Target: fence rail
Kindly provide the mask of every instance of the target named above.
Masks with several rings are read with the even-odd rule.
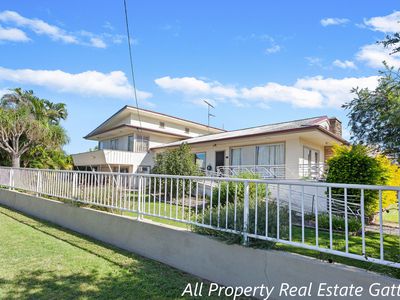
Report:
[[[15,189],[40,195],[61,198],[100,207],[105,207],[125,212],[139,219],[148,216],[181,222],[206,230],[210,229],[242,236],[243,243],[247,243],[249,238],[276,242],[289,245],[400,268],[400,218],[396,226],[394,235],[386,232],[383,222],[383,197],[395,197],[398,207],[400,200],[400,187],[360,185],[309,182],[297,180],[256,180],[232,178],[181,176],[73,171],[47,170],[0,167],[0,186],[4,188]],[[379,208],[379,223],[377,232],[368,232],[366,208],[371,198],[377,199]],[[359,229],[354,230],[351,225],[355,223],[359,224]]]

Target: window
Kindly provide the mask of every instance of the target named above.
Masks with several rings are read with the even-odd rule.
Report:
[[[231,149],[231,164],[232,166],[236,166],[241,165],[241,148]]]
[[[195,153],[195,162],[197,166],[201,169],[205,170],[206,168],[206,153],[204,152],[200,152],[202,153]]]
[[[149,149],[149,137],[146,136],[136,135],[135,143],[134,148],[134,152],[147,152]]]
[[[165,128],[165,123],[164,122],[160,122],[159,125],[160,128]]]
[[[133,152],[134,146],[134,136],[128,136],[128,151]]]
[[[256,164],[259,165],[283,165],[285,162],[285,153],[284,144],[282,143],[280,144],[274,144],[258,146],[256,148]]]
[[[112,139],[110,142],[110,149],[113,150],[117,150],[118,148],[118,139]]]
[[[190,129],[186,127],[185,129],[185,133],[188,134],[190,133]]]
[[[104,142],[103,141],[99,141],[98,144],[98,149],[100,150],[104,149]]]
[[[137,169],[137,173],[148,173],[146,174],[150,173],[150,171],[151,167],[149,166],[139,165]]]

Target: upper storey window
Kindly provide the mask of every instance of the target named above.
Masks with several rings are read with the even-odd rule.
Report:
[[[113,150],[117,150],[118,148],[118,139],[112,139],[110,142],[110,149]]]
[[[147,136],[136,135],[135,143],[134,152],[147,152],[149,149],[149,137]]]
[[[164,122],[160,122],[159,125],[160,128],[165,128],[165,123]]]
[[[190,133],[190,129],[186,127],[185,129],[185,133],[188,134]]]

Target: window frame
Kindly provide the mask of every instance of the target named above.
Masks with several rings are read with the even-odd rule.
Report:
[[[200,169],[205,170],[207,166],[207,152],[205,151],[201,151],[203,152],[198,152],[194,153],[194,159],[196,164]],[[199,166],[198,162],[197,164],[198,159],[197,156],[199,154],[204,154],[204,158],[203,162],[204,168],[203,166]]]
[[[256,145],[255,154],[255,165],[266,165],[264,164],[259,164],[259,149],[262,147],[274,147],[274,161],[276,162],[277,159],[275,158],[277,157],[276,148],[278,146],[282,146],[283,152],[283,162],[278,164],[274,163],[275,164],[265,164],[268,165],[285,165],[286,163],[286,146],[285,142],[274,142],[276,143],[272,143]],[[270,157],[267,159],[270,160]]]

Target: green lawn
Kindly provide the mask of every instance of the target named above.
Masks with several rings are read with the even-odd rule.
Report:
[[[383,273],[393,277],[400,278],[400,269],[380,265],[365,261],[361,261],[305,249],[281,244],[275,244],[274,249],[297,253],[322,259],[328,261],[337,262]],[[145,212],[156,213],[160,211],[162,215],[170,216],[170,210],[172,219],[178,216],[178,220],[182,218],[182,206],[178,204],[178,211],[176,211],[176,204],[162,203],[152,201],[148,202],[148,198],[146,196]],[[384,235],[384,256],[386,260],[400,262],[400,237],[393,235]],[[380,245],[379,234],[374,232],[366,232],[366,250],[368,257],[380,258]],[[352,235],[349,238],[349,253],[361,255],[362,251],[362,240],[360,235]],[[183,228],[192,229],[192,226],[184,223],[152,216],[144,216],[144,218],[156,222]],[[345,234],[337,231],[333,236],[333,249],[344,252],[345,250]],[[319,246],[329,249],[329,233],[319,228]],[[310,245],[315,245],[315,229],[311,228],[305,228],[305,242]],[[293,225],[292,240],[294,241],[301,242],[301,228],[297,226]],[[207,230],[205,231],[224,239],[227,237],[230,242],[234,240],[240,242],[236,235],[232,240],[232,235],[214,231],[214,233]],[[137,214],[129,212],[122,212],[114,209],[113,213],[126,215],[132,217],[137,217]],[[253,244],[257,247],[271,247],[265,242],[256,240]],[[185,219],[188,220],[189,209],[185,206],[184,213]],[[286,231],[286,235],[281,233],[281,238],[288,240],[287,231],[282,228],[280,232]],[[194,217],[194,208],[192,208],[191,216]],[[201,213],[201,208],[199,208],[199,216]]]
[[[199,279],[162,264],[113,247],[45,222],[31,218],[0,206],[0,299],[178,299],[187,283],[200,281]]]
[[[398,205],[393,205],[386,210],[388,211],[383,212],[382,217],[383,215],[383,223],[387,225],[397,226],[399,223],[399,212],[397,206]],[[379,216],[378,214],[377,221],[379,224]]]
[[[290,246],[281,244],[277,244],[273,247],[278,250],[282,250],[319,258],[328,261],[341,263],[385,274],[396,278],[400,278],[400,269],[398,269],[373,263],[343,257]],[[392,235],[384,235],[384,255],[385,259],[392,261],[400,262],[400,237]],[[367,254],[369,257],[380,258],[380,242],[379,233],[371,232],[366,232],[366,239],[365,241]],[[349,253],[358,254],[362,253],[362,236],[354,235],[349,236]],[[343,233],[335,233],[333,236],[333,249],[341,251],[345,251],[345,237]],[[329,233],[324,231],[319,231],[319,243],[320,247],[329,248]],[[311,245],[315,245],[315,230],[309,228],[305,230],[305,242]],[[293,227],[293,241],[301,241],[301,228],[297,227]]]

